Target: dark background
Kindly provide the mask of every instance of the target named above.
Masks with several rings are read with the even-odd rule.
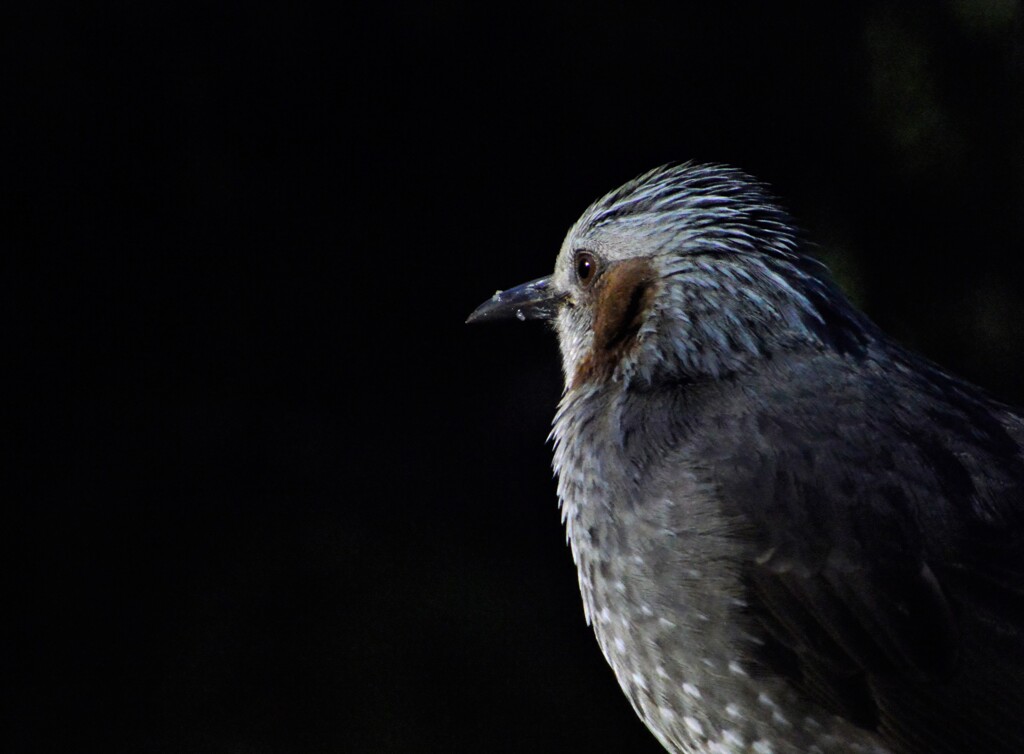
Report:
[[[1011,402],[1024,404],[1024,12],[1011,0],[953,0],[924,4],[604,3],[535,11],[458,3],[409,3],[323,12],[258,2],[185,10],[177,3],[133,3],[104,10],[4,11],[3,34],[3,329],[11,387],[4,394],[6,460],[12,463],[7,534],[6,751],[207,752],[656,752],[658,747],[628,707],[583,620],[573,568],[559,521],[545,438],[561,386],[555,339],[540,326],[464,327],[465,315],[494,291],[548,273],[566,229],[592,200],[643,170],[674,159],[733,163],[774,184],[855,300],[896,337]]]

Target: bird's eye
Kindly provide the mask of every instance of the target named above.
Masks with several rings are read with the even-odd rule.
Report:
[[[578,281],[582,286],[586,287],[592,282],[596,275],[598,270],[597,262],[593,255],[587,252],[580,252],[576,255],[575,262],[575,269]]]

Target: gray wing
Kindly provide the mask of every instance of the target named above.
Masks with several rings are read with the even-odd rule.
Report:
[[[744,522],[754,546],[746,571],[751,617],[764,631],[763,661],[767,672],[784,673],[819,702],[863,726],[878,729],[899,752],[1024,752],[1024,471],[1021,420],[970,387],[902,354],[885,374],[872,361],[853,363],[831,356],[772,365],[772,373],[735,383],[717,432],[709,432],[695,457],[703,459],[728,511]]]

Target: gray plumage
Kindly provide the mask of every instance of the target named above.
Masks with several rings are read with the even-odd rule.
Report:
[[[567,385],[552,428],[559,500],[587,614],[605,656],[634,708],[662,744],[672,752],[878,752],[1024,752],[1024,419],[975,388],[894,344],[844,298],[820,264],[803,255],[791,222],[756,181],[731,168],[686,164],[653,170],[594,203],[568,233],[551,277],[497,295],[471,315],[471,321],[513,315],[553,320],[559,339]]]

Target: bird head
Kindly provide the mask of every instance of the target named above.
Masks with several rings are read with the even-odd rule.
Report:
[[[867,324],[831,283],[823,265],[799,253],[798,237],[788,216],[774,203],[763,185],[738,170],[724,166],[685,164],[659,167],[636,178],[592,204],[569,231],[560,249],[553,275],[496,294],[470,315],[469,323],[507,317],[550,320],[558,333],[567,390],[620,382],[640,389],[661,383],[718,378],[741,370],[781,349],[805,346],[846,351],[864,348]]]

